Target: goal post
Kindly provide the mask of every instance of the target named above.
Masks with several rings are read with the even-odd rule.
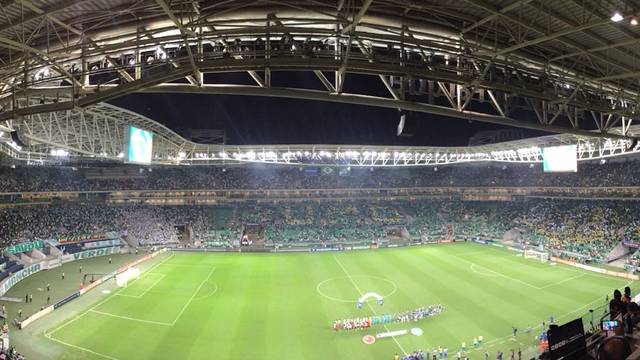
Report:
[[[125,287],[128,285],[129,281],[134,279],[138,279],[140,275],[140,271],[136,268],[132,267],[121,273],[116,275],[116,282],[117,286],[121,287]]]
[[[548,262],[550,258],[550,257],[549,253],[530,249],[525,249],[524,254],[525,259],[535,259],[540,261],[541,262]]]

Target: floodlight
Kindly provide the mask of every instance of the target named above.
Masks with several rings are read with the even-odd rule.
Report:
[[[615,22],[619,22],[623,20],[625,18],[617,11],[610,17],[611,21]]]

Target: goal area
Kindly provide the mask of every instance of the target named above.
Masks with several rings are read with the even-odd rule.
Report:
[[[528,249],[524,251],[524,258],[527,259],[533,259],[538,260],[542,262],[548,262],[550,258],[550,257],[549,253],[530,249]]]

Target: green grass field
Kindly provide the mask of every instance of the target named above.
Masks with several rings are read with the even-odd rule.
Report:
[[[481,349],[469,352],[470,359],[480,359],[483,352],[534,346],[534,332],[526,334],[524,328],[538,326],[553,313],[562,322],[581,316],[588,310],[604,304],[604,296],[616,288],[625,287],[627,281],[559,265],[552,265],[522,258],[514,253],[492,247],[473,244],[450,244],[371,251],[327,253],[255,254],[221,253],[171,253],[153,260],[139,279],[100,298],[65,319],[46,321],[45,333],[36,331],[32,336],[44,338],[53,358],[70,359],[347,359],[389,359],[397,352],[448,346],[450,357],[463,341],[470,345],[474,336],[482,335],[485,341]],[[364,345],[361,339],[365,335],[386,331],[382,328],[336,333],[330,327],[334,319],[381,313],[394,313],[432,304],[442,304],[447,307],[443,314],[414,323],[388,325],[389,330],[407,329],[416,326],[424,330],[423,336],[406,335],[378,340],[374,345]],[[385,297],[384,307],[372,301],[359,310],[355,303],[361,293],[376,291]],[[512,325],[521,329],[517,339],[510,338]]]

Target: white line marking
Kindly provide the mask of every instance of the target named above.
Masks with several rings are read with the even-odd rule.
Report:
[[[211,297],[212,296],[218,291],[218,287],[216,283],[210,283],[213,284],[215,288],[214,289],[213,291],[209,293],[209,294],[194,298],[194,300],[200,300]]]
[[[517,282],[535,289],[540,290],[541,288],[537,286],[533,285],[521,280],[499,272],[495,271],[483,266],[463,258],[454,254],[451,254],[454,256],[463,261],[468,263],[468,264],[476,266],[482,268],[487,271],[495,274],[498,276]]]
[[[50,331],[45,330],[44,335],[49,338],[60,343],[73,347],[87,351],[91,353],[95,353],[94,352],[76,345],[68,344],[52,337],[52,333],[53,334],[58,331],[81,318],[93,310],[105,303],[112,298],[120,291],[125,288],[121,288],[116,291],[111,293],[111,295],[105,298],[89,309],[64,323]],[[156,267],[169,259],[175,255],[173,254],[169,255],[169,256],[153,266],[147,271],[150,271]],[[106,357],[110,359],[118,360],[118,359],[106,356],[96,353],[98,355]]]
[[[597,272],[579,268],[565,264],[557,263],[555,269],[561,269],[568,272],[586,274],[590,276],[603,278],[609,280],[616,280],[624,282],[627,280],[616,276],[603,274]],[[535,268],[539,270],[546,270],[550,269],[549,264],[545,263],[535,262],[527,260],[526,262],[518,261],[511,257],[495,256],[501,260],[507,260],[515,264],[519,264],[520,265],[524,264],[531,267]]]
[[[139,299],[141,298],[145,295],[162,280],[164,279],[166,275],[164,274],[157,273],[153,273],[161,276],[159,279],[146,289],[140,294],[138,295],[133,295],[118,293],[115,295],[121,296],[135,298]],[[130,283],[128,287],[127,285],[127,289],[130,285]],[[130,282],[133,283],[133,282],[134,281]]]
[[[364,294],[360,289],[349,273],[346,270],[342,264],[335,255],[333,257],[347,277],[352,283],[360,295],[361,296]],[[407,354],[407,352],[406,351],[398,341],[395,336],[392,336],[392,338],[397,345],[403,353],[403,354]],[[378,315],[374,308],[373,308],[369,302],[367,302],[367,304],[371,311],[376,315]],[[388,332],[390,332],[386,325],[383,325],[384,329]]]
[[[602,296],[601,296],[596,299],[582,306],[564,314],[557,318],[556,320],[562,319],[574,313],[581,311],[581,310],[590,306],[600,301],[604,302]],[[503,337],[496,338],[485,343],[485,345],[492,343],[511,337],[512,336],[511,334]],[[542,329],[542,325],[538,324],[530,329],[535,330],[539,328]],[[634,280],[630,280],[625,286],[626,286],[630,285],[633,281]]]
[[[350,303],[357,303],[359,300],[351,300],[343,299],[331,296],[324,293],[321,289],[323,285],[330,281],[342,279],[347,278],[345,275],[341,277],[335,277],[324,280],[318,283],[316,287],[316,291],[322,296],[330,300],[339,302]],[[382,277],[370,275],[359,275],[358,277],[362,277],[378,279],[387,282],[393,286],[393,290],[388,294],[384,294],[382,298],[387,298],[395,294],[398,289],[397,284],[390,280]]]
[[[176,318],[172,323],[172,325],[175,325],[182,315],[186,309],[191,303],[202,287],[209,279],[213,273],[216,269],[216,267],[212,267],[207,277],[200,284],[196,290],[192,295],[188,301],[181,310]]]
[[[482,276],[491,277],[499,277],[500,275],[493,273],[494,274],[489,273],[489,274],[481,272],[475,269],[475,266],[477,265],[471,264],[473,265],[469,265],[470,270],[471,270],[477,274]]]
[[[99,356],[107,359],[114,360],[120,360],[116,358],[105,354],[103,354],[95,351],[76,345],[65,342],[59,339],[55,338],[50,334],[45,333],[45,338],[46,336],[49,340],[57,342],[63,345],[83,351],[87,352],[91,354]]]
[[[573,277],[567,278],[563,280],[553,283],[546,285],[540,288],[541,290],[544,289],[562,284],[585,276],[588,274],[582,273],[584,274],[580,274]]]
[[[179,267],[198,268],[205,268],[209,269],[213,264],[210,265],[206,264],[193,265],[189,264],[171,263],[165,263],[162,265],[165,265],[175,267]]]
[[[122,319],[127,320],[157,325],[168,326],[173,326],[173,324],[172,323],[160,322],[157,321],[140,319],[126,316],[118,315],[106,312],[104,312],[96,310],[90,310],[91,312],[103,315]]]

